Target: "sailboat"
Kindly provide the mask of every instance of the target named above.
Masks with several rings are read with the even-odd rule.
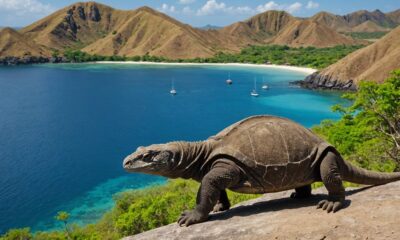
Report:
[[[256,89],[256,77],[254,80],[254,88],[251,93],[251,96],[256,97],[260,96],[259,95]]]
[[[174,83],[174,79],[172,79],[171,87],[170,94],[172,95],[176,95],[177,93],[176,89],[175,91]]]
[[[230,85],[233,83],[233,82],[230,77],[230,72],[228,78],[226,81],[227,84]]]
[[[265,82],[264,78],[263,77],[263,82],[262,89],[264,90],[268,90],[269,88],[269,87]]]

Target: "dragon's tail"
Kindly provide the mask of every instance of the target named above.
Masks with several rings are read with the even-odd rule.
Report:
[[[353,165],[348,162],[344,161],[343,162],[343,166],[341,170],[342,174],[343,180],[354,183],[366,185],[379,185],[400,180],[400,172],[388,173],[384,173],[371,171],[360,168]]]

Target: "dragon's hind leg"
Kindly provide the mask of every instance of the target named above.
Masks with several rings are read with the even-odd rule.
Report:
[[[338,154],[329,151],[322,160],[320,167],[321,178],[324,184],[328,191],[329,195],[327,200],[323,200],[318,203],[317,208],[321,208],[329,213],[331,211],[335,212],[342,208],[345,197],[345,191],[342,182],[340,171],[339,164],[342,159]]]
[[[305,185],[307,186],[300,187],[295,189],[295,192],[292,193],[290,197],[294,199],[303,199],[311,197],[312,195],[311,191],[312,191],[311,185]]]

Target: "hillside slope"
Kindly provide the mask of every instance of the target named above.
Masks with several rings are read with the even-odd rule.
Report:
[[[347,190],[347,203],[345,208],[332,215],[314,207],[320,200],[326,198],[326,191],[322,189],[313,190],[317,195],[307,200],[294,200],[289,198],[291,191],[267,194],[257,199],[244,202],[225,212],[212,215],[209,221],[187,227],[180,227],[176,224],[173,224],[130,237],[125,238],[125,240],[149,240],[163,239],[167,240],[184,239],[219,239],[223,240],[228,239],[324,239],[400,239],[399,225],[400,211],[400,182],[397,182],[371,188]]]
[[[50,56],[50,52],[45,48],[31,41],[24,36],[18,32],[10,28],[4,28],[0,30],[0,56],[12,56],[17,57],[32,56]]]
[[[280,31],[278,35],[272,39],[269,43],[283,45],[287,45],[295,47],[305,46],[326,47],[330,47],[338,45],[352,45],[357,44],[357,41],[351,38],[338,33],[324,24],[315,21],[309,20],[298,20],[293,22],[289,25]]]
[[[316,73],[306,78],[305,83],[311,87],[334,88],[355,88],[358,82],[362,80],[369,80],[377,82],[383,82],[389,75],[391,71],[400,68],[400,25],[381,39],[371,45],[354,52],[344,58],[338,62],[330,66],[318,73]]]

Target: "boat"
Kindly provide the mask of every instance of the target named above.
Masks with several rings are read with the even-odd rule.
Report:
[[[174,80],[172,80],[170,94],[172,95],[176,95],[177,94],[177,90],[176,92],[174,85]]]
[[[227,84],[230,85],[233,83],[233,82],[230,77],[230,73],[229,72],[229,76],[227,80],[226,81]]]
[[[269,87],[265,82],[263,78],[263,82],[262,89],[264,90],[268,90],[269,88]]]
[[[256,97],[260,96],[259,95],[256,89],[256,79],[254,79],[254,88],[251,93],[251,96]]]

